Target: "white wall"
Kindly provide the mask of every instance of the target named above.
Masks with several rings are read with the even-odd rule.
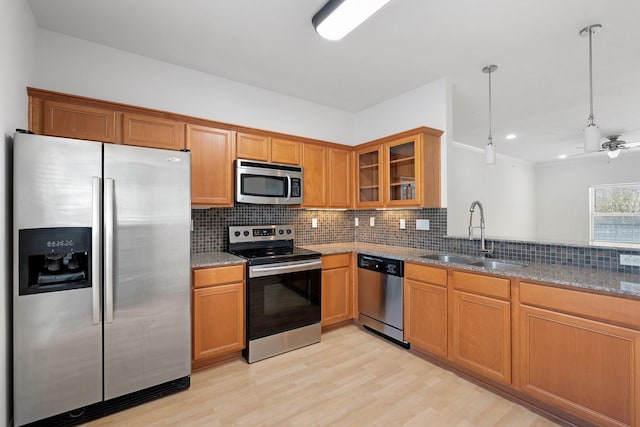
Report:
[[[608,157],[602,153],[597,155],[564,161],[538,165],[536,169],[536,236],[538,240],[542,240],[558,242],[588,242],[590,238],[589,221],[589,186],[599,184],[606,184],[640,182],[640,155],[624,151],[617,159],[609,161]]]
[[[445,77],[375,105],[354,115],[353,145],[373,140],[410,129],[425,126],[445,131],[441,139],[441,194],[442,206],[446,207],[448,186],[447,181],[447,148],[451,140],[451,85]]]
[[[10,222],[11,194],[11,139],[15,128],[27,128],[27,97],[25,88],[30,81],[35,59],[36,25],[27,2],[23,0],[4,0],[2,10],[2,21],[0,25],[0,56],[3,60],[0,78],[0,199],[2,206],[0,213],[0,229],[3,237],[0,242],[0,421],[0,425],[9,426],[12,415],[11,389],[12,363],[10,339],[11,335],[10,306],[12,285],[11,274],[11,226]]]
[[[536,202],[535,197],[535,166],[528,162],[499,155],[495,165],[486,165],[484,151],[477,148],[453,142],[449,147],[449,159],[448,180],[449,184],[448,203],[448,235],[467,236],[471,203],[477,199],[483,204],[485,216],[486,235],[490,237],[517,238],[524,240],[535,239],[535,224]],[[474,226],[479,224],[479,213],[476,209],[474,216]],[[475,230],[475,236],[479,237],[479,230]]]
[[[37,73],[33,86],[40,88],[178,113],[218,121],[346,144],[351,142],[353,114],[235,82],[178,66],[45,30],[40,30]]]

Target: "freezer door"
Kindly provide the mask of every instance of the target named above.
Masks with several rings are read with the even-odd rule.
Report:
[[[190,153],[106,144],[104,148],[104,219],[105,277],[104,351],[105,400],[186,376],[190,374]]]
[[[14,415],[17,426],[79,408],[102,400],[102,326],[100,318],[100,234],[100,185],[102,144],[93,142],[22,134],[16,134],[14,141],[13,267]],[[93,260],[88,281],[80,288],[64,290],[59,286],[52,290],[45,281],[31,294],[20,294],[20,276],[30,271],[20,268],[20,237],[32,246],[28,257],[23,246],[22,254],[23,264],[35,260],[42,261],[46,255],[54,260],[56,253],[80,249],[74,235],[66,232],[67,227],[91,232],[82,249]],[[52,278],[59,265],[50,265],[48,270],[42,270]],[[42,268],[42,262],[32,262],[34,268]],[[33,243],[44,236],[44,240]]]

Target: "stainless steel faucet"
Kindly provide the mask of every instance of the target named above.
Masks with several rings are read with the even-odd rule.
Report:
[[[484,213],[482,204],[478,201],[473,201],[470,208],[469,233],[469,240],[474,240],[473,235],[473,228],[480,228],[480,234],[481,246],[480,250],[483,257],[489,255],[493,252],[494,245],[492,241],[491,248],[487,248],[484,235],[485,226],[484,217]],[[475,227],[472,224],[474,211],[476,206],[479,208],[480,214],[480,225]]]

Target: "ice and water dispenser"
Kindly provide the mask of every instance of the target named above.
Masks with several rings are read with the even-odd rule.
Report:
[[[49,228],[23,229],[19,230],[19,294],[24,295],[91,287],[91,227],[62,227],[60,228]]]

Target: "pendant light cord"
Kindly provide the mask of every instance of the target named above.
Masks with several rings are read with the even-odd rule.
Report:
[[[592,36],[593,32],[591,28],[589,28],[589,74],[590,96],[590,114],[588,120],[588,125],[594,125],[593,104],[593,83],[592,72],[593,74],[592,67],[593,69],[592,60]]]
[[[490,69],[488,73],[489,79],[489,140],[492,141],[492,125],[491,127],[492,121],[492,113],[491,100],[492,96],[491,87],[491,71]]]

